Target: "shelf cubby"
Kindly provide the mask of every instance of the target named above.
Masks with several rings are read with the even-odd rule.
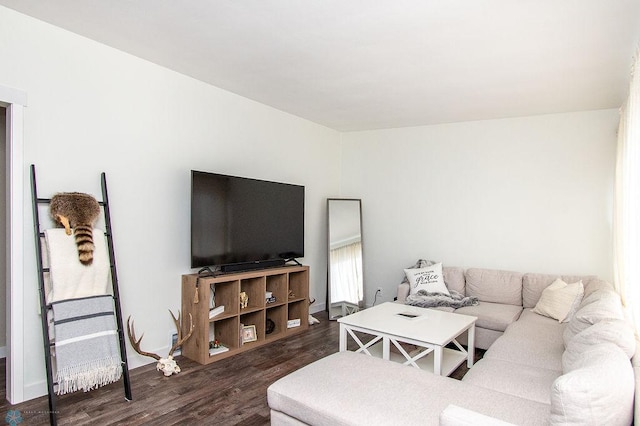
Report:
[[[275,302],[267,304],[267,307],[285,304],[287,301],[288,286],[287,281],[288,274],[275,274],[277,275],[267,276],[266,279],[266,291],[270,291],[275,298],[277,298]]]
[[[254,271],[213,276],[201,276],[190,274],[182,276],[182,314],[184,318],[192,314],[195,328],[192,337],[183,344],[182,355],[202,364],[206,364],[220,360],[304,330],[308,329],[309,268],[305,266],[287,266]],[[257,341],[240,343],[240,325],[255,325]],[[230,350],[209,356],[209,343],[210,339],[216,339]],[[225,305],[225,312],[210,319],[208,315],[212,296],[215,306]],[[240,308],[240,294],[243,290],[249,297],[247,308]],[[276,298],[275,303],[265,304],[265,291],[271,291]],[[300,326],[287,330],[288,319],[300,319]],[[274,322],[274,331],[266,335],[266,321],[267,317]],[[187,332],[188,323],[183,322],[183,333]],[[293,291],[294,297],[289,299],[289,291]]]
[[[266,308],[266,319],[270,319],[274,322],[274,330],[270,334],[266,334],[266,329],[265,332],[265,339],[270,340],[274,340],[282,336],[286,332],[287,316],[287,306],[283,304],[282,305],[271,307]],[[266,327],[266,320],[265,321],[265,329]]]
[[[308,269],[306,270],[297,272],[289,274],[289,284],[288,286],[289,292],[293,294],[289,301],[307,300],[309,296],[308,293],[308,286],[309,278]]]
[[[214,301],[213,307],[224,306],[225,310],[223,316],[237,315],[239,311],[239,303],[240,283],[238,280],[234,280],[209,285],[211,294],[213,294]]]
[[[308,302],[305,300],[299,300],[288,304],[288,309],[287,320],[293,320],[300,319],[300,325],[292,328],[287,328],[287,332],[295,332],[299,328],[304,325],[308,325]]]
[[[221,345],[222,344],[230,349],[237,349],[240,345],[239,333],[237,331],[239,328],[239,321],[237,316],[233,317],[215,321],[213,321],[210,325],[214,330],[214,339],[217,339]],[[211,336],[212,332],[208,335]],[[207,346],[208,348],[208,341]]]
[[[265,302],[265,277],[251,277],[251,278],[240,279],[240,291],[246,293],[249,299],[247,308],[241,309],[241,313],[245,311],[252,311],[264,308]]]
[[[246,326],[250,325],[254,325],[256,328],[256,336],[259,341],[264,340],[265,320],[264,311],[257,311],[250,313],[244,314],[240,316],[240,322]]]

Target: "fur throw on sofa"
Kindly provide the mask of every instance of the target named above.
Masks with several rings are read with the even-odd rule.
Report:
[[[405,304],[427,308],[432,307],[450,307],[455,309],[467,306],[474,306],[479,304],[477,297],[464,296],[453,290],[449,290],[451,295],[436,292],[430,293],[420,289],[417,293],[408,296],[405,300]]]

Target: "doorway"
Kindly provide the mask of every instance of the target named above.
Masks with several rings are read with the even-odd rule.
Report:
[[[4,298],[6,319],[5,323],[6,373],[6,399],[13,404],[25,401],[24,374],[24,293],[23,289],[24,283],[24,207],[23,203],[25,187],[23,144],[24,134],[24,109],[27,103],[27,96],[25,92],[0,85],[0,105],[4,110],[4,135],[3,164],[5,184],[5,206],[4,210],[5,252],[3,258],[5,262],[5,270],[4,283],[6,290]]]
[[[0,241],[3,241],[0,245],[0,277],[7,277],[7,206],[6,202],[7,198],[7,159],[6,155],[7,151],[7,109],[0,105],[0,167],[3,171],[0,186]],[[7,337],[7,321],[0,321],[0,362],[5,374],[1,377],[6,378]],[[7,318],[7,281],[4,279],[0,279],[0,318]],[[0,392],[6,395],[6,379],[2,381]]]

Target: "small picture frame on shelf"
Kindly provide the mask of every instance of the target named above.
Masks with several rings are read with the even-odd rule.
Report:
[[[250,342],[257,341],[257,334],[255,325],[246,325],[242,327],[242,342],[245,343]]]

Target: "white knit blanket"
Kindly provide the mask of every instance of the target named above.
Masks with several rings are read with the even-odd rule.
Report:
[[[122,372],[122,365],[118,342],[118,338],[114,314],[113,301],[111,296],[100,296],[80,299],[60,301],[52,304],[54,320],[55,342],[56,376],[58,387],[57,391],[59,395],[80,390],[88,391],[120,379]]]
[[[64,228],[45,229],[45,237],[47,257],[47,264],[50,269],[49,280],[47,291],[47,302],[51,303],[55,301],[94,296],[108,294],[110,266],[106,240],[104,231],[97,229],[93,230],[94,252],[92,265],[84,265],[79,261],[77,248],[74,236],[66,234]]]

